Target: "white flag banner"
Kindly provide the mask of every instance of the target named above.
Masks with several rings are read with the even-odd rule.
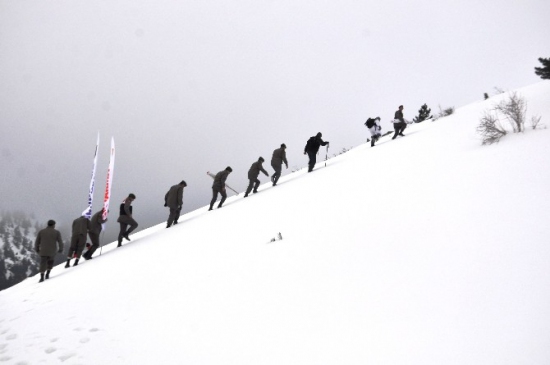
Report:
[[[88,207],[83,211],[82,216],[84,216],[88,219],[90,219],[92,215],[92,208],[93,196],[95,185],[95,179],[97,163],[98,154],[99,138],[99,132],[98,132],[96,145],[94,157],[92,173],[89,190],[88,201]]]
[[[104,199],[103,211],[102,216],[103,220],[106,220],[108,215],[109,210],[109,206],[111,194],[112,181],[113,177],[115,157],[115,150],[114,137],[111,140],[111,148],[109,165],[107,173],[107,178],[105,190]]]

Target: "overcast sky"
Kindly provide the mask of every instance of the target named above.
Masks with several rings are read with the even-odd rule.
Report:
[[[368,135],[363,123],[368,116],[380,116],[386,128],[398,105],[403,104],[405,117],[411,120],[424,102],[435,112],[450,105],[456,107],[483,99],[483,93],[494,94],[494,88],[511,89],[541,81],[533,72],[539,57],[550,57],[550,2],[546,0],[500,1],[349,1],[283,1],[148,1],[0,0],[0,119],[1,209],[32,211],[41,219],[53,218],[68,224],[85,209],[97,132],[101,134],[94,211],[100,209],[108,160],[110,137],[115,137],[117,151],[112,194],[114,207],[130,192],[136,193],[135,218],[144,228],[167,218],[168,212],[162,200],[169,187],[185,178],[184,212],[209,204],[211,181],[205,171],[217,172],[229,165],[234,169],[227,182],[241,192],[247,185],[247,170],[260,155],[266,159],[265,168],[272,173],[269,162],[273,149],[286,142],[290,167],[304,167],[308,161],[302,153],[307,138],[321,131],[325,140],[331,141],[329,154],[363,143]],[[110,212],[113,224],[119,212]],[[333,193],[346,188],[344,181]]]

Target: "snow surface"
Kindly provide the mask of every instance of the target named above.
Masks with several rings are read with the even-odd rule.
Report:
[[[482,112],[507,95],[501,95],[456,110],[455,114],[435,122],[425,122],[406,129],[406,136],[393,141],[385,136],[374,149],[365,144],[317,166],[311,175],[302,170],[283,177],[276,188],[264,183],[259,193],[244,199],[242,194],[229,198],[224,208],[208,212],[206,206],[182,217],[178,225],[166,230],[164,223],[136,234],[120,248],[105,247],[101,256],[72,268],[55,267],[49,280],[38,285],[38,275],[0,293],[0,364],[445,364],[550,364],[550,128],[505,136],[498,145],[482,146],[475,131]],[[544,81],[517,91],[528,101],[528,115],[542,115],[542,123],[550,124],[550,82]],[[270,242],[280,232],[283,239]]]

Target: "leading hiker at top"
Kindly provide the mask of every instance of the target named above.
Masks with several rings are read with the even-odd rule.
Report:
[[[305,147],[304,152],[305,156],[306,152],[309,157],[308,172],[312,171],[315,165],[316,161],[316,156],[318,152],[321,145],[324,146],[330,143],[321,139],[323,133],[320,132],[315,136],[310,137]]]
[[[403,131],[404,131],[406,127],[408,122],[404,119],[403,113],[403,109],[404,109],[403,105],[400,105],[397,111],[395,112],[394,119],[392,122],[394,124],[394,128],[395,132],[393,137],[391,138],[394,139],[399,135],[400,136],[404,136]]]

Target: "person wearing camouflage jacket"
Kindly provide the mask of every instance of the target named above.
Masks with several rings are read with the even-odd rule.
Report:
[[[264,161],[263,157],[259,157],[258,161],[254,162],[251,166],[248,172],[249,185],[246,190],[244,197],[247,197],[249,193],[253,190],[253,193],[257,193],[257,190],[260,184],[260,182],[258,178],[260,171],[269,177],[269,175],[262,165]]]
[[[271,161],[271,165],[275,172],[270,179],[275,187],[281,175],[282,166],[283,162],[288,170],[288,162],[286,158],[286,145],[283,143],[280,148],[274,150]]]
[[[59,231],[55,229],[56,222],[53,220],[49,220],[47,224],[47,228],[40,230],[37,235],[35,242],[35,250],[40,257],[40,266],[39,270],[41,278],[39,282],[43,282],[45,279],[49,279],[49,276],[52,269],[56,253],[62,253],[63,249],[63,243],[61,235]]]
[[[209,211],[213,210],[213,206],[217,199],[218,193],[223,197],[218,205],[218,208],[221,208],[227,197],[225,182],[227,179],[228,175],[232,172],[232,168],[229,166],[223,170],[217,173],[214,178],[214,182],[212,186],[213,197],[210,203]]]

